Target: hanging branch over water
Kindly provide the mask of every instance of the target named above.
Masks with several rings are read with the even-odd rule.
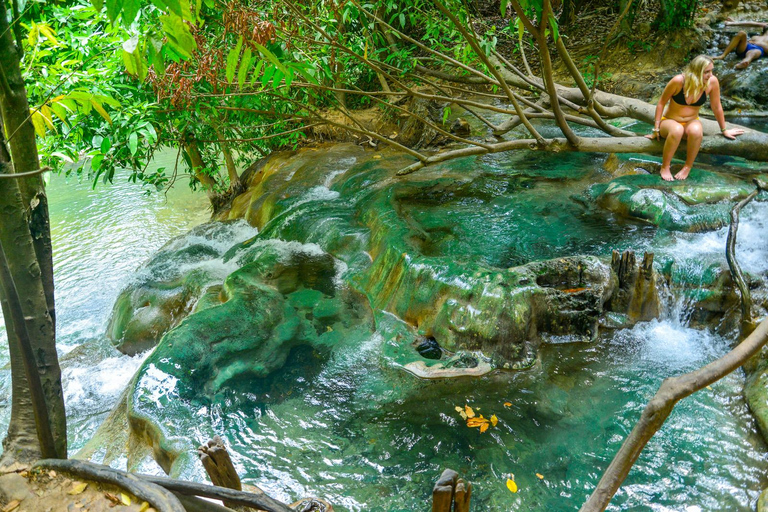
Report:
[[[750,291],[737,260],[735,253],[736,240],[739,222],[739,217],[741,209],[749,203],[757,196],[760,191],[765,189],[765,184],[756,179],[754,182],[757,186],[756,190],[734,206],[730,213],[731,222],[726,244],[726,257],[733,279],[736,283],[739,289],[741,297],[741,316],[742,332],[753,324],[752,313],[752,303]]]
[[[586,503],[581,507],[580,512],[603,512],[623,482],[647,443],[663,425],[678,401],[708,386],[729,374],[744,364],[768,342],[768,319],[766,319],[743,341],[726,355],[693,372],[664,380],[657,392],[644,409],[640,418],[603,475],[595,490]]]

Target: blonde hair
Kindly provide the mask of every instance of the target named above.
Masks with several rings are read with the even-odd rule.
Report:
[[[708,65],[714,63],[713,59],[705,55],[697,55],[686,67],[683,72],[684,78],[684,93],[687,98],[698,98],[707,86],[703,79],[704,70]]]

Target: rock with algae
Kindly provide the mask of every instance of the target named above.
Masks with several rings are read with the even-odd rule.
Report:
[[[596,184],[590,188],[589,193],[593,200],[602,207],[624,217],[645,221],[663,228],[676,231],[693,232],[707,231],[721,228],[729,223],[729,214],[733,202],[742,199],[751,193],[755,188],[745,181],[701,170],[695,170],[686,181],[662,182],[657,175],[646,174],[626,175],[614,179],[607,183]]]

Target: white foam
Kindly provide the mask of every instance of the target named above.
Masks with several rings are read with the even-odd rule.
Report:
[[[76,410],[80,416],[87,411],[98,412],[98,410],[111,407],[150,352],[148,351],[143,354],[132,357],[128,356],[111,357],[103,360],[95,365],[78,365],[66,367],[62,370],[62,379],[65,402],[69,410]]]

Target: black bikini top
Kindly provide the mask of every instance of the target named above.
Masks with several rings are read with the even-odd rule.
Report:
[[[672,100],[676,103],[680,105],[690,106],[694,106],[698,107],[703,105],[706,101],[707,97],[706,90],[704,90],[698,100],[693,103],[687,103],[685,95],[685,91],[684,82],[680,92],[672,96]]]

